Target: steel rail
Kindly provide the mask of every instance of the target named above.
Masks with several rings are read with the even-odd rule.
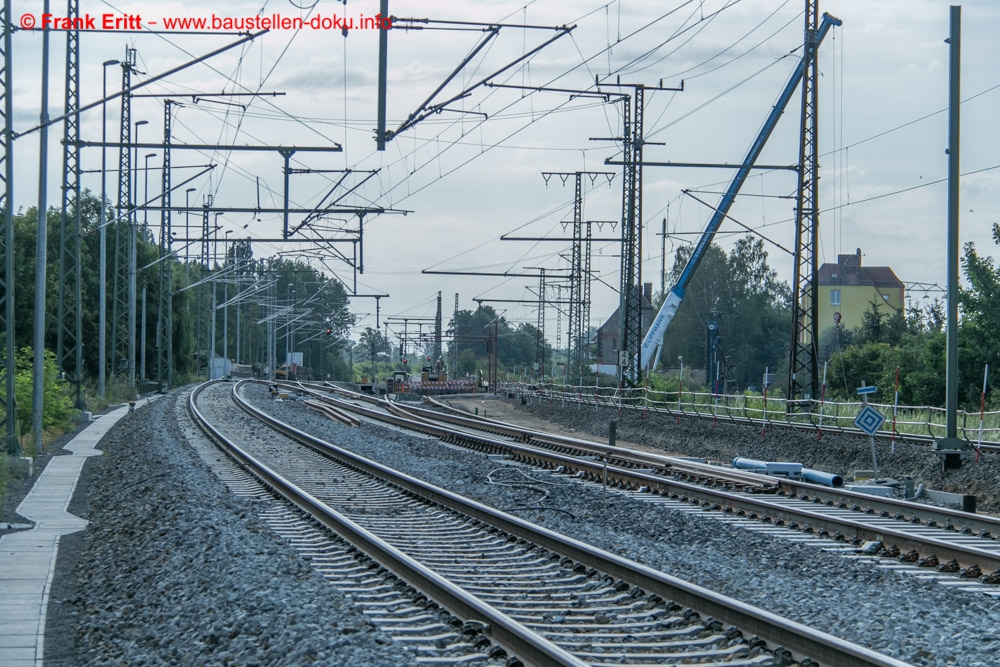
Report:
[[[507,533],[639,587],[647,593],[655,594],[759,636],[770,644],[788,649],[801,658],[806,656],[824,665],[843,667],[907,667],[905,663],[693,584],[552,531],[406,475],[342,449],[257,410],[242,398],[234,387],[234,400],[246,412],[295,440],[326,452],[358,469],[438,504],[493,526]]]
[[[667,456],[660,456],[673,470],[688,472],[695,476],[703,474],[708,478],[727,478],[737,482],[741,480],[775,484],[788,497],[804,496],[829,500],[844,500],[893,515],[901,514],[906,521],[918,517],[925,522],[933,521],[941,525],[951,525],[957,532],[966,529],[974,533],[988,533],[994,536],[1000,536],[1000,517],[979,514],[892,498],[882,497],[844,489],[834,489],[800,480],[789,478],[777,478],[746,472],[719,470],[717,466],[686,461]],[[457,413],[443,419],[448,422],[454,417],[471,427],[475,420],[485,421],[489,432],[504,432],[513,437],[518,437],[519,432],[525,434],[522,440],[530,442],[545,442],[557,445],[576,446],[588,451],[597,451],[610,448],[600,443],[582,440],[563,435],[543,433],[498,420],[487,420],[481,417],[466,417],[454,408],[432,398],[424,398],[433,405]],[[620,452],[634,455],[636,461],[646,461],[653,463],[658,455],[622,448]]]
[[[810,509],[789,506],[762,498],[667,477],[652,471],[637,470],[591,458],[579,458],[573,455],[542,449],[527,443],[501,441],[467,432],[457,433],[426,419],[416,420],[396,414],[389,414],[360,406],[343,403],[369,418],[387,421],[395,425],[438,437],[445,441],[461,444],[492,453],[505,453],[520,461],[545,467],[559,467],[570,473],[578,471],[591,480],[601,480],[605,477],[615,486],[640,490],[646,490],[676,499],[687,500],[734,511],[738,508],[767,520],[810,527],[816,532],[823,530],[856,542],[873,541],[897,547],[903,552],[916,551],[921,554],[934,553],[941,561],[954,560],[962,567],[977,566],[985,570],[1000,570],[1000,552],[950,542],[936,537],[914,535],[905,531],[828,514],[826,510],[817,511]],[[869,508],[880,507],[880,501],[891,501],[891,506],[909,506],[911,513],[922,511],[928,524],[927,515],[953,518],[957,521],[973,519],[997,529],[999,522],[968,514],[847,491],[833,491],[824,487],[797,481],[794,486],[802,495],[810,494],[817,499],[822,492],[855,501],[856,511],[863,511],[860,502]],[[395,407],[390,402],[366,397],[363,401],[377,404],[386,409]],[[700,473],[695,471],[687,474],[697,477]],[[795,493],[785,493],[789,498],[795,498]]]
[[[446,414],[414,406],[403,406],[393,404],[409,413],[475,429],[478,421],[483,422],[482,431],[506,435],[523,442],[575,449],[591,455],[609,456],[609,460],[619,460],[621,465],[628,467],[652,466],[673,473],[679,473],[703,479],[719,480],[742,486],[754,486],[765,492],[778,490],[781,482],[773,477],[742,471],[730,470],[716,466],[689,461],[675,457],[590,441],[563,435],[547,433],[496,420],[467,416],[457,412]],[[426,401],[437,407],[451,411],[456,410],[430,397],[424,397]]]
[[[610,451],[622,460],[633,459],[625,467],[647,464],[657,466],[674,473],[681,473],[698,481],[724,480],[737,485],[758,485],[763,492],[775,490],[792,498],[800,497],[849,502],[876,513],[886,512],[908,521],[918,518],[925,523],[933,522],[941,526],[950,526],[955,530],[1000,536],[1000,517],[989,516],[842,489],[834,489],[795,479],[770,477],[749,472],[732,471],[708,464],[702,464],[666,456],[632,450],[556,434],[548,434],[501,421],[457,414],[442,415],[441,420],[474,428],[476,420],[485,422],[484,431],[505,435],[523,442],[578,448],[582,451],[601,456]],[[403,410],[426,416],[442,414],[419,408],[407,406]],[[457,413],[455,409],[431,398],[424,398],[432,404]],[[337,388],[338,392],[364,399],[368,397]]]
[[[386,401],[331,385],[325,383],[324,388],[357,400],[377,405],[393,412],[398,416],[408,416],[426,423],[443,422],[461,426],[482,432],[509,437],[520,443],[560,447],[566,450],[575,450],[581,455],[604,457],[624,468],[636,468],[651,467],[663,470],[665,474],[681,474],[704,481],[720,481],[744,488],[752,488],[760,492],[776,492],[779,488],[779,483],[775,478],[744,471],[729,470],[716,466],[687,461],[677,458],[542,432],[495,420],[458,414],[446,414],[409,405]],[[335,400],[300,383],[297,389],[326,401]],[[429,397],[424,397],[425,401],[448,410],[455,410]],[[336,402],[347,409],[353,409],[350,403]]]
[[[311,408],[345,425],[355,427],[359,426],[360,422],[356,417],[344,411],[333,406],[316,401],[306,400],[305,404]]]
[[[542,667],[587,667],[586,663],[489,605],[476,598],[312,496],[268,468],[213,427],[196,407],[197,397],[210,382],[199,386],[189,396],[188,409],[198,426],[229,455],[275,492],[368,555],[413,587],[422,592],[453,614],[467,621],[476,620],[485,625],[484,633],[527,664]],[[275,421],[237,399],[237,404],[249,414],[274,426]],[[285,426],[278,430],[298,440],[313,437]],[[242,382],[233,387],[234,399],[238,387]],[[339,456],[350,453],[340,449]]]

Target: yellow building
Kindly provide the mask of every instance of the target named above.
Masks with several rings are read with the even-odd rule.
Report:
[[[818,277],[819,294],[818,299],[817,330],[821,331],[838,323],[846,329],[854,329],[861,325],[864,313],[870,309],[872,303],[878,304],[879,310],[884,316],[892,316],[898,313],[904,314],[904,297],[905,287],[890,267],[880,266],[862,266],[862,255],[860,247],[853,255],[838,255],[837,264],[825,263],[819,268]]]

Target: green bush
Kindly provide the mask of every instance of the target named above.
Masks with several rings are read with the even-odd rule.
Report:
[[[71,395],[71,385],[58,377],[55,355],[51,351],[45,350],[44,367],[42,429],[49,429],[57,427],[64,428],[71,426],[76,414]],[[15,356],[15,411],[18,434],[28,434],[31,430],[33,379],[33,353],[31,348],[25,347],[17,350]],[[6,386],[0,386],[0,398],[6,399]],[[32,444],[28,453],[33,453],[35,445]]]

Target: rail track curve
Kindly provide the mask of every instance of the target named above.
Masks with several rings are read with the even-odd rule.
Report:
[[[348,496],[320,501],[270,470],[254,472],[270,485],[299,499],[294,502],[305,511],[317,511],[352,540],[364,541],[376,552],[371,555],[388,569],[411,568],[401,577],[410,583],[428,581],[438,588],[427,595],[472,625],[476,626],[528,664],[673,664],[892,665],[905,664],[589,546],[391,470],[318,439],[259,412],[240,398],[234,387],[233,396],[241,408],[291,438],[333,458],[356,473],[379,478],[405,505],[388,510],[380,505],[374,522],[356,492],[361,487],[352,482]],[[457,553],[441,554],[443,543],[469,544],[469,532],[478,532],[471,561],[459,562]],[[461,581],[461,590],[450,592],[441,577],[418,573],[413,561],[418,561]],[[430,508],[434,518],[423,516],[401,528],[400,523],[417,505]],[[426,532],[433,524],[444,524],[464,537],[432,537]],[[492,613],[464,598],[470,592],[501,609]],[[532,647],[521,645],[529,639],[517,626],[548,636]],[[511,572],[512,562],[525,561],[536,580]],[[245,452],[239,455],[244,465],[256,469],[261,463]],[[521,581],[512,589],[496,591],[499,581]],[[484,545],[500,547],[499,556],[484,556]],[[410,544],[414,558],[392,552]],[[219,432],[211,434],[218,443],[229,440]],[[344,515],[327,506],[323,503],[340,504]],[[366,527],[352,520],[368,519]],[[565,592],[554,582],[564,582]],[[193,412],[198,398],[191,399]]]

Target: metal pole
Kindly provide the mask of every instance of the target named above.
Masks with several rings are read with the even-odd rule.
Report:
[[[377,118],[376,138],[378,151],[384,151],[386,139],[386,110],[387,68],[387,38],[388,30],[380,25],[379,40]],[[389,19],[388,0],[380,0],[380,17],[383,23]]]
[[[284,363],[286,364],[286,381],[289,375],[291,358],[290,360],[291,346],[290,342],[291,328],[291,314],[290,311],[286,319],[286,358]],[[290,294],[294,291],[292,286],[290,283],[286,285],[286,302],[291,306],[291,299]]]
[[[960,102],[961,7],[952,5],[950,15],[949,56],[950,60],[949,83],[948,183],[947,296],[946,357],[946,428],[945,437],[935,442],[934,447],[942,457],[943,469],[958,468],[962,465],[960,452],[969,448],[967,441],[957,438],[958,376],[958,328],[959,248]]]
[[[104,400],[106,393],[106,378],[107,352],[106,348],[107,312],[106,302],[107,298],[106,284],[107,274],[106,266],[107,262],[107,205],[106,176],[107,166],[106,147],[102,145],[101,182],[101,211],[99,237],[99,325],[98,398]],[[102,99],[107,99],[106,86],[107,67],[120,64],[119,60],[108,60],[103,63],[102,71],[103,75]],[[106,119],[106,100],[102,104],[102,144],[107,144]]]
[[[138,185],[138,161],[139,127],[148,123],[149,121],[141,120],[134,123],[134,139],[136,146],[134,150],[132,185],[129,190],[132,195],[130,204],[131,209],[128,221],[129,247],[129,272],[128,295],[129,300],[128,321],[128,349],[129,359],[128,363],[129,381],[129,387],[132,393],[135,394],[135,366],[136,348],[135,344],[136,332],[136,312],[137,266],[136,262],[137,242],[137,211],[134,194]]]
[[[680,364],[680,370],[678,384],[678,412],[682,412],[682,393],[683,373],[684,369],[682,356],[677,356]]]
[[[43,21],[41,94],[39,168],[39,183],[36,238],[35,293],[34,306],[34,360],[32,390],[32,440],[36,448],[36,454],[41,453],[42,445],[41,437],[44,388],[44,359],[46,275],[47,258],[47,169],[48,135],[48,83],[50,30]],[[50,5],[49,0],[43,2],[43,14],[48,14]],[[15,277],[11,274],[6,277],[12,284]],[[13,118],[7,118],[7,123],[13,123]]]
[[[143,285],[141,301],[141,335],[140,358],[140,391],[145,387],[146,375],[146,353],[147,299],[147,288]]]
[[[197,188],[188,188],[185,192],[185,208],[189,210],[185,210],[185,239],[190,239],[190,226],[189,222],[190,216],[190,206],[189,199],[190,193],[195,191]],[[190,259],[190,243],[186,243],[184,250],[185,250],[185,269],[187,272],[187,264]]]
[[[224,291],[224,297],[223,302],[225,305],[223,311],[223,359],[228,359],[228,282],[229,278],[223,283]],[[227,230],[224,235],[223,256],[223,266],[228,273],[228,257],[229,245],[228,238],[232,230]]]
[[[235,342],[236,346],[235,357],[235,361],[238,365],[241,359],[240,350],[241,345],[240,344],[241,340],[240,336],[241,322],[241,316],[242,303],[240,299],[241,287],[241,283],[237,281],[237,297],[236,320],[236,338]]]
[[[224,308],[223,329],[223,358],[228,360],[228,284],[224,282],[224,303],[226,304]]]
[[[144,155],[144,202],[149,202],[148,187],[148,173],[149,169],[148,165],[149,159],[157,155],[154,153]],[[144,207],[143,231],[145,236],[146,230],[148,230],[148,207]]]
[[[876,483],[880,479],[877,463],[875,440],[874,434],[869,436],[873,462],[873,469],[875,477]],[[863,403],[866,407],[868,404],[868,394],[862,394]],[[865,381],[862,381],[860,386],[865,387],[866,385]]]
[[[210,311],[211,317],[210,333],[211,341],[211,351],[209,363],[209,372],[208,376],[210,380],[217,379],[214,374],[215,370],[216,346],[216,314],[215,310],[216,302],[216,289],[217,283],[213,278],[212,285],[212,299]]]
[[[957,438],[958,370],[958,332],[957,327],[958,305],[959,233],[960,105],[960,60],[961,6],[950,6],[950,54],[948,184],[948,231],[947,252],[948,308],[946,338],[947,347],[946,360],[946,438],[951,439]]]
[[[2,130],[4,153],[3,159],[4,205],[3,241],[5,250],[3,284],[5,288],[4,307],[5,358],[4,362],[5,412],[5,450],[10,457],[20,457],[22,452],[17,435],[15,388],[15,343],[14,339],[15,297],[14,229],[13,220],[14,197],[13,108],[12,45],[11,0],[3,0],[3,17],[6,22],[3,28],[3,112],[5,123]]]
[[[268,326],[268,354],[269,368],[268,379],[274,380],[276,376],[277,344],[275,315],[277,311],[277,278],[275,277],[270,290],[270,308]]]
[[[279,152],[284,159],[283,179],[284,177],[283,188],[284,195],[283,198],[283,238],[287,239],[289,234],[288,228],[289,216],[289,192],[290,158],[295,150],[283,149]]]
[[[610,449],[604,457],[603,476],[603,503],[606,504],[607,496],[607,477],[608,459],[613,453]],[[609,448],[612,448],[616,446],[616,436],[617,420],[609,420]]]

